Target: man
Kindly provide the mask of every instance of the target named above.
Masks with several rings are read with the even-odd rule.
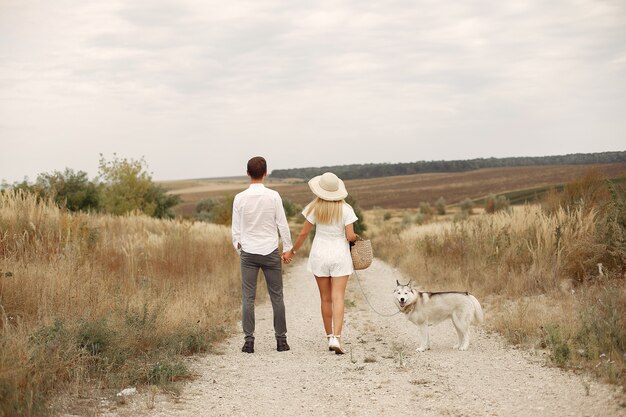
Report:
[[[267,172],[266,160],[262,157],[254,157],[247,162],[247,174],[250,178],[250,185],[248,189],[236,195],[233,203],[232,224],[232,241],[235,248],[240,254],[240,260],[242,280],[242,324],[245,342],[241,352],[254,353],[254,335],[255,325],[254,306],[259,268],[263,271],[273,309],[275,334],[278,352],[290,350],[286,337],[286,323],[283,296],[282,268],[281,261],[284,253],[293,249],[289,229],[281,198],[277,192],[262,185]],[[278,252],[279,232],[283,245],[283,255]]]

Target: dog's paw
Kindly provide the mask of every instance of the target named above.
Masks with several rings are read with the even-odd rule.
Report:
[[[419,347],[415,350],[418,352],[423,352],[429,349],[428,347]]]
[[[457,348],[459,351],[466,351],[468,350],[468,346],[461,346]]]

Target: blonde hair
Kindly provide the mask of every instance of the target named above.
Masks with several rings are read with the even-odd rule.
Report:
[[[318,224],[329,224],[341,222],[343,217],[343,200],[335,201],[328,201],[318,197],[308,204],[306,214],[308,215],[313,212]]]

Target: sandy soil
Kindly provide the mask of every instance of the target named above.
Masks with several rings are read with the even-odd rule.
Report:
[[[238,330],[219,347],[220,354],[197,357],[190,360],[197,378],[184,386],[178,398],[164,393],[151,394],[145,390],[122,404],[102,404],[101,415],[120,416],[397,416],[405,415],[442,416],[626,416],[623,395],[614,388],[575,374],[546,366],[542,356],[507,347],[499,337],[479,327],[473,327],[472,342],[467,352],[452,350],[456,335],[450,322],[431,327],[432,350],[422,353],[416,352],[415,327],[401,315],[382,317],[373,312],[364,299],[354,276],[350,280],[347,297],[348,306],[344,336],[349,354],[337,355],[328,351],[319,313],[319,299],[315,282],[306,269],[303,261],[285,268],[285,299],[287,308],[289,352],[277,352],[273,335],[271,305],[267,301],[256,307],[257,333],[254,355],[240,352],[243,339]],[[404,280],[399,273],[381,261],[376,260],[369,269],[359,273],[360,281],[372,305],[382,313],[395,313],[391,295],[397,279]]]

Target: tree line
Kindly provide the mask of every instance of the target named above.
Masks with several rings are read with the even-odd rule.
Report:
[[[331,171],[343,179],[359,179],[401,175],[408,175],[422,173],[445,172],[460,172],[486,168],[493,168],[550,165],[577,165],[615,163],[621,163],[626,162],[626,151],[615,151],[617,152],[583,153],[551,156],[529,157],[481,158],[465,160],[439,161],[421,161],[406,163],[375,163],[284,169],[276,169],[271,172],[270,177],[277,178],[294,178],[309,179],[326,172]]]

